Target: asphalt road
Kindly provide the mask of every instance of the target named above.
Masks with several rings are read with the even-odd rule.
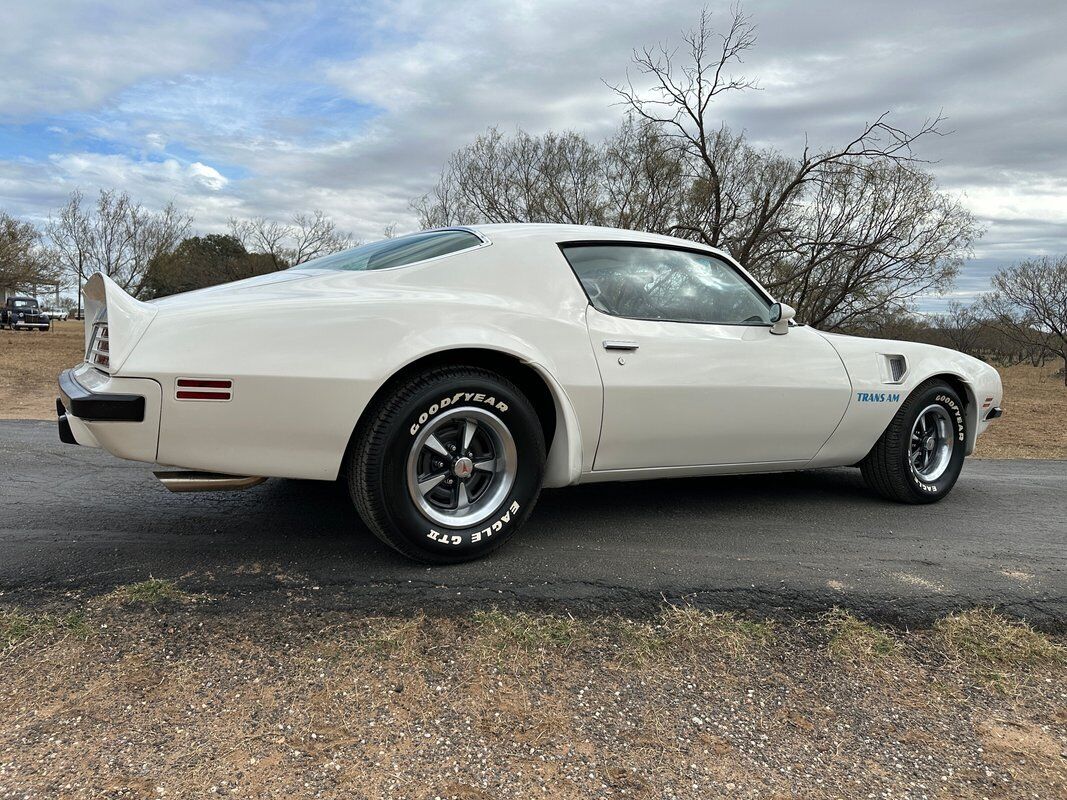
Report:
[[[94,594],[150,576],[176,579],[189,590],[211,592],[235,602],[263,603],[280,596],[325,606],[387,611],[420,606],[430,611],[491,605],[637,613],[683,598],[706,608],[750,609],[760,614],[817,611],[840,605],[877,619],[914,625],[956,608],[991,604],[1049,630],[1067,630],[1067,461],[969,461],[951,497],[933,506],[911,507],[886,503],[865,489],[856,470],[826,470],[798,474],[593,485],[545,492],[530,522],[510,544],[489,559],[459,566],[429,568],[411,563],[384,547],[364,528],[336,485],[276,479],[242,493],[172,495],[154,480],[147,465],[121,461],[99,450],[61,445],[50,422],[0,421],[0,602],[31,603],[41,597]]]

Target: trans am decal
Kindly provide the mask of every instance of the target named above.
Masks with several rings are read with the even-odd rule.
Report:
[[[858,392],[856,398],[858,402],[869,403],[895,403],[899,402],[901,397],[899,393],[878,393]]]

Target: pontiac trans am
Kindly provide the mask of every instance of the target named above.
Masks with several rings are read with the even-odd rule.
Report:
[[[867,483],[885,498],[904,503],[931,503],[949,494],[978,435],[1001,413],[1002,385],[996,370],[967,355],[930,345],[829,334],[801,324],[728,254],[690,241],[630,231],[574,226],[521,224],[438,229],[360,246],[280,272],[143,303],[99,273],[86,283],[86,360],[60,376],[59,427],[64,442],[102,447],[119,457],[167,466],[156,475],[173,491],[245,488],[269,477],[343,481],[366,526],[389,545],[414,559],[445,564],[483,556],[507,541],[530,515],[542,489],[589,482],[781,471],[858,464]]]

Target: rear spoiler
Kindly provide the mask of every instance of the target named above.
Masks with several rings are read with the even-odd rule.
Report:
[[[110,360],[109,372],[113,373],[119,370],[159,310],[154,305],[137,300],[127,293],[113,280],[99,271],[90,277],[83,287],[85,302],[85,333],[87,346],[91,338],[93,327],[97,321],[107,321],[109,330]]]

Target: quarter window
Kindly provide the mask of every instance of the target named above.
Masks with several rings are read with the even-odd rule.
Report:
[[[712,255],[666,248],[615,244],[599,245],[563,245],[562,249],[594,307],[607,314],[632,318],[681,322],[731,324],[769,324],[770,303],[741,274],[725,261]]]
[[[482,240],[472,232],[457,230],[443,230],[426,232],[370,243],[300,264],[294,269],[321,269],[351,271],[369,271],[404,266],[473,248],[482,244]]]

